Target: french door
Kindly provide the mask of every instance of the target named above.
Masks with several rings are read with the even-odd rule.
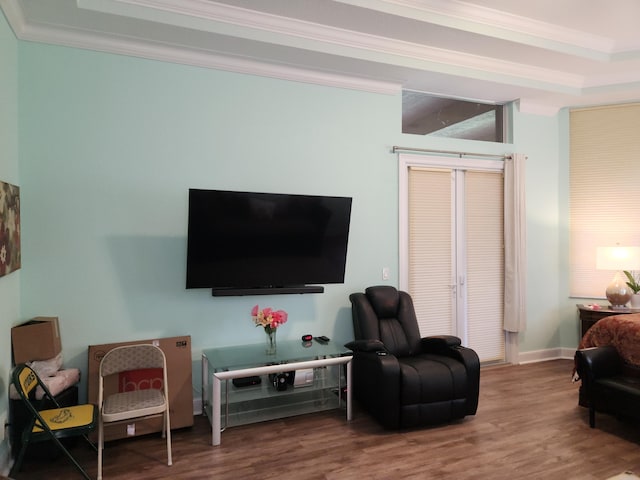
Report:
[[[401,154],[400,249],[400,287],[410,293],[414,301],[422,336],[448,334],[459,336],[464,345],[474,348],[483,363],[505,361],[505,333],[503,327],[504,266],[503,161],[437,158]]]

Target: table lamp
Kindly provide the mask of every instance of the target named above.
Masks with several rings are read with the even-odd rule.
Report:
[[[640,270],[640,247],[626,247],[617,246],[613,247],[597,247],[596,269],[601,270],[609,270],[616,271],[615,275],[612,281],[606,288],[606,297],[609,301],[613,309],[625,308],[626,305],[631,299],[633,292],[630,287],[626,284],[626,278],[622,272],[624,270]]]

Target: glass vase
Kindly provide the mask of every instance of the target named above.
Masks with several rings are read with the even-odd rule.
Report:
[[[266,355],[272,355],[276,354],[277,349],[276,336],[277,328],[265,328],[266,338]]]

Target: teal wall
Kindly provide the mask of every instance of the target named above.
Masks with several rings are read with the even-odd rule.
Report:
[[[341,308],[349,304],[345,294],[378,278],[382,265],[396,265],[396,165],[384,142],[397,117],[397,98],[250,77],[26,43],[21,47],[23,106],[21,110],[22,172],[23,189],[34,193],[24,198],[24,248],[29,261],[24,270],[23,316],[45,314],[61,316],[67,361],[83,355],[87,344],[134,338],[191,333],[195,347],[240,343],[263,336],[250,322],[249,311],[257,301],[288,310],[291,320],[279,334],[296,339],[307,330],[346,337],[348,331],[335,321],[349,318]],[[209,290],[184,290],[187,196],[188,187],[281,191],[354,196],[353,215],[346,285],[328,286],[324,295],[213,299]],[[374,237],[368,229],[377,225]]]
[[[514,141],[517,151],[527,153],[527,243],[528,271],[527,306],[528,326],[527,331],[519,335],[520,352],[531,352],[562,348],[575,349],[579,341],[579,326],[576,304],[584,301],[569,298],[568,276],[569,240],[568,226],[569,218],[569,118],[567,108],[552,117],[527,115],[514,111]]]
[[[559,256],[560,240],[558,227],[559,223],[559,197],[560,193],[559,176],[560,156],[559,121],[557,117],[546,117],[520,114],[517,110],[514,114],[514,141],[522,152],[528,155],[526,172],[527,192],[527,308],[528,326],[532,327],[520,335],[520,351],[540,350],[562,346],[561,332],[558,327]]]
[[[19,315],[15,299],[9,315],[24,320],[40,314],[60,317],[65,364],[86,370],[88,344],[189,334],[193,340],[194,389],[199,389],[199,355],[202,348],[262,341],[264,334],[253,326],[249,313],[254,303],[288,310],[289,322],[278,332],[279,339],[298,339],[302,333],[326,334],[341,343],[352,336],[348,294],[382,282],[381,267],[391,267],[390,284],[398,284],[397,157],[390,152],[393,145],[499,154],[516,151],[528,154],[527,174],[528,232],[530,267],[528,282],[528,330],[520,336],[521,352],[576,346],[564,315],[563,278],[559,273],[564,245],[562,234],[566,155],[562,115],[550,117],[523,114],[514,109],[514,144],[507,145],[401,135],[401,97],[304,84],[27,42],[8,41],[13,60],[1,59],[15,70],[16,46],[19,69],[19,133],[23,248],[22,291]],[[187,190],[192,187],[353,196],[353,208],[345,284],[327,286],[321,295],[212,298],[209,290],[185,290]],[[3,113],[2,122],[16,132],[15,116]],[[4,286],[0,278],[0,296],[13,295],[17,287]],[[15,99],[16,79],[12,77],[12,87],[1,87]],[[18,168],[14,160],[9,172],[0,174],[13,178]],[[18,155],[15,139],[8,156]],[[4,24],[0,34],[12,36]]]
[[[7,182],[19,186],[18,157],[18,43],[2,12],[0,10],[0,181]],[[4,424],[8,414],[8,396],[7,391],[10,380],[11,359],[10,328],[20,320],[20,283],[21,271],[19,270],[0,278],[0,466],[0,474],[7,474],[6,467],[8,465],[9,449],[8,439],[4,439]],[[23,191],[20,196],[25,196]]]
[[[22,188],[29,193],[23,200],[23,246],[24,252],[22,316],[53,315],[60,317],[65,364],[85,368],[88,344],[191,334],[195,361],[201,348],[263,341],[264,333],[252,325],[250,311],[255,302],[287,310],[290,322],[277,333],[280,339],[297,339],[305,333],[323,334],[342,342],[352,337],[348,293],[381,281],[381,267],[388,266],[397,275],[397,166],[390,147],[400,128],[400,98],[175,65],[126,57],[22,42],[19,49],[21,90],[20,128]],[[185,290],[187,191],[192,187],[353,196],[352,219],[345,285],[327,285],[323,295],[212,298],[210,289]],[[194,378],[198,384],[198,363],[194,363]]]
[[[581,303],[589,303],[590,301],[601,302],[603,299],[578,299],[569,297],[569,219],[569,156],[570,152],[569,145],[569,109],[564,108],[558,115],[559,123],[559,136],[560,158],[566,160],[559,162],[558,176],[560,189],[558,201],[559,209],[559,220],[558,224],[559,240],[558,276],[559,280],[558,297],[558,327],[561,337],[562,346],[574,348],[578,345],[581,336],[580,332],[579,321],[576,304]]]

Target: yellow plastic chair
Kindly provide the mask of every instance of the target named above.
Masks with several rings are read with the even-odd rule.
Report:
[[[52,440],[71,461],[86,479],[90,480],[90,477],[61,442],[61,438],[77,436],[82,436],[95,451],[95,445],[88,439],[88,434],[96,428],[97,422],[97,408],[91,404],[87,404],[65,407],[60,406],[47,387],[33,370],[25,364],[20,364],[15,367],[12,373],[12,382],[31,416],[21,435],[22,444],[12,470],[12,474],[20,471],[24,457],[30,443]],[[34,400],[37,387],[41,387],[44,392],[42,399],[38,401]],[[40,409],[48,399],[57,407],[50,409]]]
[[[172,466],[170,418],[169,410],[167,372],[165,355],[160,348],[150,344],[142,344],[117,347],[106,353],[101,362],[100,367],[98,399],[99,413],[98,475],[98,480],[102,480],[102,467],[104,443],[104,425],[115,422],[128,422],[134,419],[139,419],[163,414],[163,420],[162,437],[166,437],[167,449],[167,464]],[[151,368],[161,368],[163,373],[162,387],[113,393],[105,397],[104,384],[105,377],[124,372]]]

